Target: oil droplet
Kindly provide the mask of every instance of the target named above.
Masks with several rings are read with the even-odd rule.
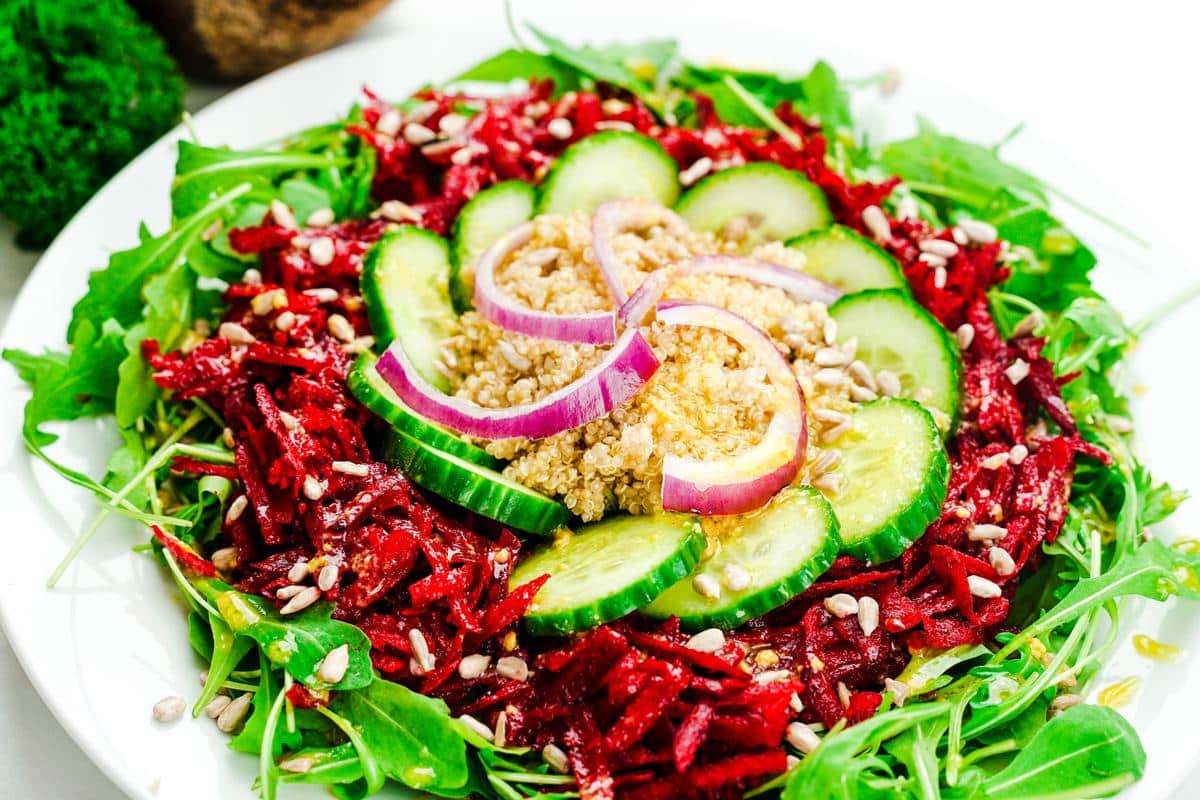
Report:
[[[1142,634],[1138,634],[1133,637],[1133,643],[1137,652],[1147,658],[1158,661],[1173,661],[1183,653],[1183,649],[1178,646],[1158,641],[1148,636]]]
[[[1100,705],[1115,709],[1122,708],[1131,701],[1141,685],[1142,679],[1138,677],[1129,677],[1115,683],[1100,691],[1097,700]]]
[[[1172,543],[1171,547],[1180,552],[1188,554],[1200,554],[1200,540],[1193,538],[1183,538]]]

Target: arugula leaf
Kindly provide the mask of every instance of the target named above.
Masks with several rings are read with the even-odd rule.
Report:
[[[853,119],[850,106],[850,97],[833,68],[824,61],[818,61],[807,76],[802,81],[804,97],[804,105],[809,114],[817,117],[824,128],[831,134],[839,130],[849,130],[853,128]]]
[[[254,646],[254,641],[248,638],[236,636],[223,619],[208,612],[207,617],[209,629],[210,654],[206,680],[202,691],[192,708],[193,717],[198,717],[217,694],[231,673]]]
[[[904,765],[912,782],[912,791],[917,800],[941,800],[940,783],[940,761],[938,755],[938,745],[948,727],[949,719],[944,715],[919,723],[884,743],[884,748]]]
[[[283,617],[263,598],[239,592],[217,579],[195,577],[190,581],[220,612],[223,619],[235,634],[248,637],[257,642],[271,662],[282,667],[296,680],[311,688],[346,690],[363,687],[371,683],[374,677],[369,655],[370,642],[359,627],[330,618],[334,607],[328,603],[318,603],[295,615]],[[329,685],[316,675],[317,667],[329,652],[344,644],[349,647],[350,661],[344,677],[337,684]]]
[[[596,48],[586,45],[576,47],[529,24],[529,29],[553,58],[573,68],[592,79],[626,89],[646,100],[651,95],[657,81],[668,73],[677,58],[677,43],[673,40],[653,40],[627,45],[615,45],[604,48]]]
[[[549,56],[520,49],[507,49],[479,63],[453,78],[448,83],[467,81],[506,83],[515,79],[553,79],[557,91],[562,92],[579,89],[580,85],[580,72],[569,64]]]
[[[947,716],[951,705],[945,702],[930,702],[885,712],[846,729],[829,733],[817,749],[807,756],[789,776],[782,800],[856,800],[859,796],[860,782],[867,771],[879,771],[884,763],[872,752],[883,742],[915,726]]]
[[[289,754],[288,759],[295,761],[303,759],[312,763],[305,772],[281,772],[280,779],[283,783],[328,784],[350,784],[362,779],[362,768],[353,744],[347,742],[336,746],[305,748]]]
[[[73,332],[71,353],[48,351],[40,355],[10,348],[3,352],[3,358],[15,367],[20,377],[31,386],[32,395],[25,405],[23,434],[26,439],[43,447],[55,441],[57,436],[41,430],[41,425],[49,421],[70,420],[107,413],[113,410],[117,393],[117,368],[125,353],[122,341],[125,331],[118,322],[110,320],[99,325],[86,319]]]
[[[414,788],[436,791],[440,788],[453,789],[463,786],[469,777],[465,743],[452,724],[446,704],[442,701],[424,696],[397,684],[378,678],[365,688],[339,696],[337,705],[361,732],[363,740],[373,753],[383,771],[390,777]]]
[[[1144,772],[1146,756],[1135,731],[1127,720],[1110,708],[1081,704],[1051,719],[1017,755],[1009,765],[984,784],[984,796],[998,800],[1026,800],[1033,797],[1067,800],[1108,796],[1137,781]]]
[[[268,724],[273,704],[282,693],[282,689],[276,682],[271,667],[271,663],[264,653],[260,653],[260,684],[252,699],[253,711],[241,730],[229,743],[229,747],[238,752],[258,755],[263,751],[265,741],[270,741],[273,754],[277,756],[285,750],[295,749],[301,746],[301,736],[296,732],[271,730]],[[274,735],[267,739],[268,732]]]

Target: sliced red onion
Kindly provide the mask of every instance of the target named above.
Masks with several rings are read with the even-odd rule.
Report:
[[[532,223],[525,223],[502,237],[480,256],[476,265],[474,284],[474,304],[481,316],[505,330],[543,339],[599,345],[613,344],[616,340],[616,317],[614,311],[603,311],[566,315],[531,309],[516,302],[504,295],[495,282],[495,270],[512,253],[529,242],[533,232]]]
[[[763,506],[779,491],[794,480],[803,461],[807,445],[807,428],[805,399],[790,365],[764,333],[740,316],[708,304],[679,302],[659,304],[656,316],[664,324],[706,327],[722,331],[758,357],[766,367],[768,380],[776,387],[777,397],[774,414],[762,439],[751,447],[729,457],[706,460],[668,455],[664,458],[662,500],[664,509],[712,515],[723,515],[747,513]]]
[[[753,282],[782,289],[797,301],[818,302],[830,305],[844,294],[840,289],[789,267],[760,259],[728,255],[703,255],[693,257],[659,269],[649,275],[629,299],[621,305],[617,315],[623,325],[641,325],[671,283],[686,276],[698,274],[716,274],[747,279]]]
[[[463,434],[485,439],[523,438],[541,439],[601,418],[637,394],[658,368],[659,362],[650,346],[636,328],[631,328],[622,335],[601,362],[576,381],[535,402],[501,409],[490,409],[443,393],[424,380],[408,358],[399,342],[393,343],[377,362],[377,371],[407,405],[418,413]]]
[[[643,230],[656,225],[669,226],[675,233],[687,230],[686,223],[672,211],[652,200],[641,198],[625,198],[602,203],[596,210],[592,219],[592,243],[595,256],[615,304],[619,306],[627,300],[628,296],[621,279],[621,266],[612,247],[612,238],[622,232],[630,230]]]

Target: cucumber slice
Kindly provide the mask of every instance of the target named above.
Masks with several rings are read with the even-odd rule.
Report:
[[[807,259],[806,272],[847,292],[854,292],[874,288],[887,288],[908,289],[908,283],[898,262],[880,247],[851,229],[837,224],[829,228],[808,233],[787,242],[788,247],[804,253]]]
[[[830,314],[837,322],[839,340],[857,338],[857,356],[874,372],[888,370],[899,376],[902,396],[914,398],[933,411],[939,427],[945,434],[953,431],[959,415],[961,400],[961,365],[958,347],[948,331],[904,290],[868,290],[845,296],[830,307]]]
[[[845,477],[843,489],[830,499],[839,521],[843,552],[870,563],[884,562],[902,554],[940,514],[945,499],[950,468],[939,431],[928,411],[919,404],[907,399],[885,398],[862,405],[852,414],[852,429],[835,443],[842,456],[840,471]]]
[[[601,203],[607,200],[626,197],[637,197],[655,200],[668,207],[674,204],[679,194],[676,164],[656,141],[640,134],[623,131],[604,131],[587,137],[568,147],[547,175],[540,189],[537,213],[565,213],[581,210],[591,213]]]
[[[348,384],[355,397],[367,408],[395,428],[430,447],[491,469],[500,470],[505,463],[451,431],[421,416],[407,406],[377,372],[375,366],[377,358],[373,353],[363,353],[349,371]]]
[[[789,487],[780,492],[766,508],[746,520],[738,530],[722,540],[720,550],[688,577],[672,586],[641,611],[654,618],[677,616],[686,628],[694,630],[715,626],[730,629],[782,605],[808,587],[833,563],[841,546],[837,520],[829,502],[812,487]],[[753,581],[748,588],[733,592],[724,583],[725,570],[731,566],[741,567],[751,575]],[[693,587],[693,580],[702,573],[723,587],[718,599],[702,597]]]
[[[384,460],[402,469],[412,481],[446,499],[471,511],[517,529],[538,534],[549,534],[568,522],[570,515],[567,507],[542,494],[506,478],[500,473],[483,466],[437,450],[401,432],[393,430],[389,434],[385,445]]]
[[[372,330],[381,347],[400,339],[410,359],[426,380],[443,391],[450,389],[448,380],[435,366],[439,343],[456,331],[459,323],[448,297],[449,249],[445,240],[433,233],[413,226],[404,226],[375,243],[364,260],[361,284]]]
[[[681,199],[676,210],[694,229],[721,232],[736,218],[744,219],[751,225],[746,240],[750,245],[773,240],[785,240],[813,230],[824,228],[831,224],[832,216],[822,191],[799,173],[771,163],[760,162],[724,170],[702,180]]]
[[[546,574],[551,576],[535,597],[525,617],[525,624],[534,635],[568,634],[625,616],[645,604],[694,568],[706,545],[697,517],[666,513],[652,516],[620,516],[590,524],[522,560],[511,576],[510,585],[514,587]]]
[[[535,201],[535,190],[530,184],[517,180],[509,180],[495,185],[475,195],[461,210],[454,224],[449,285],[450,298],[455,311],[461,314],[472,308],[474,263],[485,250],[504,234],[531,218]]]

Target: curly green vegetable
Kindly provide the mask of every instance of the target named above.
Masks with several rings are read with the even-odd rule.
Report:
[[[18,224],[17,243],[28,248],[46,245],[80,207],[112,175],[179,120],[186,85],[159,36],[122,0],[66,0],[50,3],[27,0],[8,0],[0,5],[0,212]]]

